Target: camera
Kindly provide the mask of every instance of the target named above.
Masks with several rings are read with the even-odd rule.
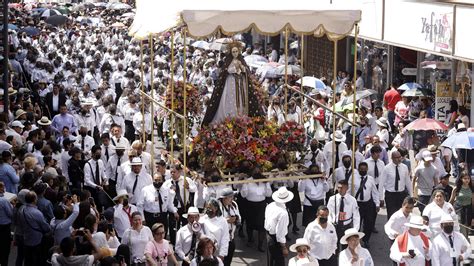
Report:
[[[416,255],[414,250],[412,249],[411,248],[408,252],[411,257],[414,258]]]
[[[85,235],[84,228],[83,227],[79,228],[76,232],[76,236],[84,236]]]

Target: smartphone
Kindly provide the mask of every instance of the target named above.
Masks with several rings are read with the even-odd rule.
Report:
[[[107,227],[109,232],[112,232],[114,229],[114,224],[108,224]]]

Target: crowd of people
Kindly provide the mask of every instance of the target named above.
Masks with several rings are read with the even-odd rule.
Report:
[[[379,233],[375,225],[380,208],[387,208],[387,221],[383,229],[391,246],[387,259],[398,265],[422,265],[428,261],[433,265],[456,264],[469,259],[472,251],[466,237],[472,234],[472,205],[474,188],[465,150],[453,150],[439,145],[447,135],[467,130],[469,122],[466,109],[453,100],[447,125],[450,132],[408,131],[403,128],[417,118],[433,117],[430,97],[402,97],[395,82],[386,90],[381,106],[369,98],[358,99],[355,110],[343,108],[342,115],[357,122],[355,126],[323,108],[352,98],[355,90],[365,90],[363,78],[352,81],[349,73],[341,70],[336,78],[321,77],[328,87],[322,90],[304,88],[318,104],[290,91],[286,116],[283,77],[257,76],[255,67],[245,64],[245,56],[260,55],[273,62],[297,64],[296,50],[287,59],[283,52],[257,43],[247,43],[244,51],[232,45],[228,61],[224,52],[197,48],[167,34],[142,45],[126,33],[133,18],[128,9],[113,10],[101,5],[87,5],[68,14],[69,23],[55,27],[45,22],[46,17],[20,5],[13,9],[12,23],[20,28],[37,27],[39,34],[10,30],[10,65],[9,104],[0,124],[0,266],[14,260],[16,265],[128,265],[231,265],[236,246],[234,239],[239,236],[258,252],[267,252],[267,265],[374,265],[370,252],[372,233]],[[306,150],[297,154],[297,160],[305,166],[304,175],[321,174],[316,178],[282,181],[267,180],[290,166],[287,156],[280,156],[272,174],[268,175],[252,161],[242,160],[233,171],[236,180],[266,180],[234,185],[207,186],[209,182],[223,182],[221,169],[204,167],[195,162],[185,167],[183,157],[169,152],[175,138],[169,134],[172,121],[168,113],[140,94],[142,87],[148,93],[154,88],[155,100],[165,104],[167,86],[184,78],[199,89],[204,111],[194,117],[190,137],[196,136],[201,124],[207,125],[230,114],[225,102],[239,94],[244,99],[232,113],[264,116],[278,124],[291,120],[304,125],[307,137]],[[247,79],[258,82],[266,96],[260,99],[254,95],[256,88],[243,86]],[[304,230],[304,235],[289,246],[289,230],[296,234]],[[100,18],[99,24],[77,18],[87,14]],[[13,241],[17,247],[16,258],[9,258]],[[171,43],[175,46],[175,62],[171,62]],[[296,86],[297,78],[291,77],[289,86]],[[414,151],[414,160],[410,160],[409,151]],[[288,260],[289,251],[297,254]],[[353,133],[356,145],[353,152]],[[455,179],[454,189],[449,183]]]

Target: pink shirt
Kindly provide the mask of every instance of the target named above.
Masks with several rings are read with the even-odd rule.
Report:
[[[153,259],[158,263],[158,265],[164,266],[168,265],[168,255],[173,253],[173,251],[167,240],[163,239],[161,243],[157,243],[155,240],[149,241],[146,245],[144,254],[150,254]],[[147,265],[151,265],[149,264],[147,263]]]
[[[399,101],[395,106],[395,112],[399,114],[400,115],[396,115],[395,119],[394,124],[395,125],[397,126],[399,122],[403,119],[406,119],[408,114],[408,107],[403,101]]]

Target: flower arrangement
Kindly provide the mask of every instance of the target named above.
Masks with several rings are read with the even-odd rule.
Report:
[[[195,116],[199,115],[202,111],[202,98],[197,87],[191,84],[187,83],[186,86],[187,97],[186,100],[186,108],[189,116]],[[184,114],[184,91],[183,89],[184,85],[182,81],[177,81],[179,82],[175,82],[174,91],[174,111],[179,112],[177,113]],[[166,107],[172,109],[172,99],[171,86],[168,86],[166,93]]]
[[[196,152],[203,161],[210,162],[223,161],[222,168],[229,169],[236,166],[235,164],[245,159],[253,162],[263,167],[264,170],[269,170],[277,158],[278,154],[285,149],[299,150],[304,148],[304,130],[302,126],[292,122],[285,123],[280,128],[274,121],[269,121],[262,117],[238,117],[228,118],[220,123],[203,128],[193,140],[193,152]]]

